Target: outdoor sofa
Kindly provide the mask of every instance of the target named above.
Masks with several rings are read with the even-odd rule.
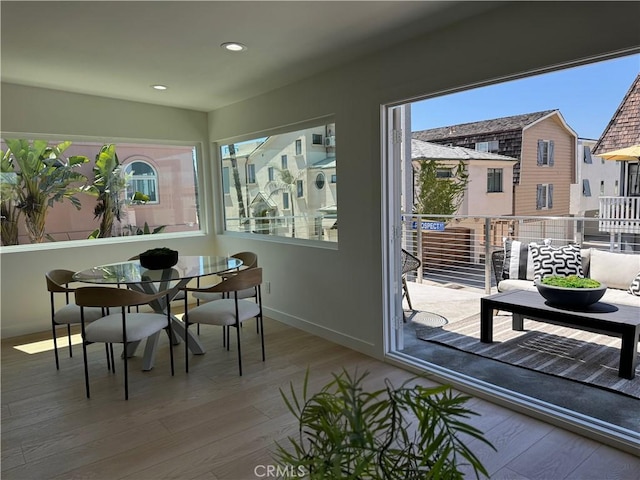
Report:
[[[622,253],[612,252],[591,248],[579,250],[581,259],[582,274],[606,285],[607,289],[600,302],[640,307],[640,253]],[[505,242],[505,249],[494,251],[492,255],[492,265],[498,291],[503,292],[514,290],[522,290],[537,291],[534,282],[535,271],[531,264],[531,255],[525,253],[530,249],[528,245],[517,242]],[[515,269],[505,265],[505,256],[509,265],[519,262]],[[515,252],[515,248],[519,248],[519,252]],[[509,255],[512,251],[516,255]]]

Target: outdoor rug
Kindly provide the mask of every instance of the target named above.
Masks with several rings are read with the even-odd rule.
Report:
[[[543,323],[524,319],[524,331],[512,331],[512,317],[506,313],[494,317],[493,343],[487,344],[480,342],[480,316],[476,315],[441,326],[431,328],[427,326],[416,326],[416,334],[419,339],[444,345],[502,362],[594,385],[635,397],[640,399],[640,366],[636,368],[636,376],[632,381],[618,377],[621,339]]]

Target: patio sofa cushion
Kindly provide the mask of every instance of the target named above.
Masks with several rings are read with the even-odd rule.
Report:
[[[584,275],[604,283],[608,287],[600,302],[634,306],[640,308],[640,297],[629,292],[630,285],[640,274],[640,254],[616,253],[593,249],[581,249],[580,254],[582,258],[582,267]],[[521,279],[498,279],[498,292],[517,290],[537,291],[533,281]],[[503,271],[499,255],[491,259],[497,261],[493,266],[498,273]]]
[[[549,276],[559,275],[561,276],[576,275],[583,278],[581,251],[578,245],[572,244],[559,247],[555,247],[544,245],[531,244],[529,248],[532,254],[534,269],[534,281],[540,281]]]
[[[595,249],[591,249],[590,256],[590,266],[589,277],[604,284],[611,288],[627,290],[634,279],[640,271],[640,255],[609,252]]]

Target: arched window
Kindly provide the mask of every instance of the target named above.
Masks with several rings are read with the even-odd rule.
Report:
[[[149,163],[142,161],[135,161],[126,166],[125,171],[127,178],[127,190],[126,188],[127,199],[131,199],[136,192],[143,193],[149,197],[148,203],[158,203],[158,185],[157,172]]]

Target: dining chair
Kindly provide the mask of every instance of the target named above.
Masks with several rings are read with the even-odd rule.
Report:
[[[90,399],[90,393],[87,351],[87,344],[102,342],[109,345],[112,371],[115,374],[115,364],[113,354],[113,343],[123,343],[123,352],[126,352],[128,343],[142,340],[166,328],[170,340],[169,344],[171,372],[174,376],[173,341],[171,312],[168,289],[156,294],[149,294],[132,290],[97,286],[77,288],[75,294],[76,305],[80,305],[82,338],[85,376],[86,396]],[[144,305],[166,296],[166,313],[131,313],[128,307]],[[112,313],[90,323],[86,323],[86,310],[91,307],[121,308],[119,313]],[[123,354],[125,399],[128,399],[128,355]]]
[[[233,258],[239,259],[244,263],[237,270],[219,275],[223,281],[235,272],[258,267],[258,260],[257,255],[253,252],[244,251],[246,252],[239,252],[232,255]],[[223,297],[223,293],[217,292],[196,291],[192,295],[199,303],[222,299]],[[248,288],[238,292],[238,298],[243,299],[257,297],[257,290],[254,286],[253,288]],[[200,288],[199,283],[196,287]]]
[[[401,249],[401,277],[403,293],[403,298],[406,298],[409,308],[413,310],[408,288],[406,277],[409,272],[416,271],[422,264],[421,260],[404,249]],[[403,319],[406,323],[406,319],[403,313]]]
[[[71,301],[71,295],[77,290],[69,285],[74,282],[73,276],[74,272],[66,269],[54,269],[45,273],[47,288],[50,295],[50,312],[56,369],[59,369],[59,359],[56,330],[58,326],[66,325],[69,351],[69,357],[73,357],[72,343],[71,338],[71,324],[81,324],[81,316],[80,307]],[[86,322],[92,322],[104,316],[106,310],[100,307],[85,308],[85,318]],[[56,309],[56,296],[61,297],[57,294],[64,294],[65,301],[65,305]]]
[[[219,274],[223,281],[230,275],[238,271],[258,267],[258,256],[253,252],[245,251],[233,254],[231,257],[239,259],[243,262],[242,266],[231,272]],[[219,292],[212,292],[198,291],[193,293],[193,296],[196,300],[197,306],[204,302],[214,301],[222,299],[224,294]],[[257,288],[248,288],[238,292],[238,298],[241,299],[255,298],[257,301]],[[229,329],[225,326],[223,329],[223,346],[227,345],[229,340]],[[259,333],[259,323],[256,321],[256,333]],[[199,277],[197,280],[197,288],[200,288]],[[197,333],[200,334],[200,327],[198,323],[197,329]]]
[[[242,374],[241,343],[240,327],[243,322],[254,317],[259,323],[259,331],[261,335],[262,361],[265,361],[265,355],[263,319],[261,296],[262,268],[249,268],[227,276],[225,280],[213,286],[202,289],[184,287],[185,292],[198,292],[219,293],[225,297],[215,301],[207,302],[190,310],[188,308],[188,302],[185,297],[185,306],[183,319],[186,334],[190,325],[195,323],[200,324],[218,325],[225,327],[235,327],[237,335],[238,364],[240,377]],[[240,292],[252,288],[256,289],[257,294],[256,301],[240,298]],[[189,360],[188,335],[185,335],[185,372],[189,372]],[[229,350],[229,343],[227,339],[227,350]]]

